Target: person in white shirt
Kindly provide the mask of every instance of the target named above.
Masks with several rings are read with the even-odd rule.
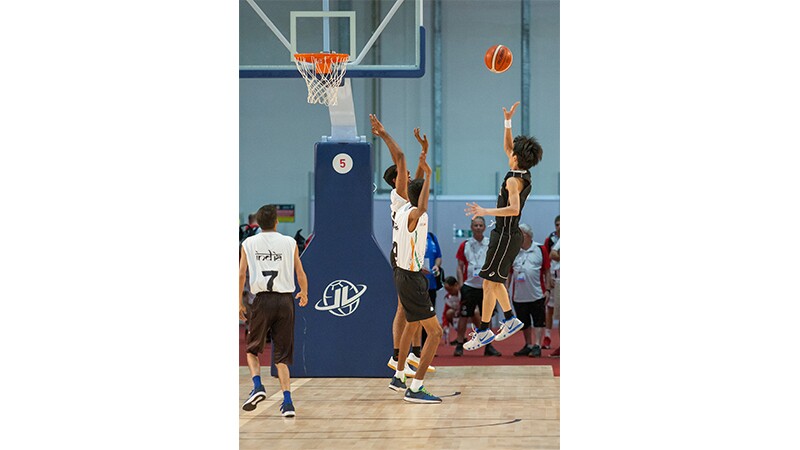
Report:
[[[521,224],[519,228],[523,235],[523,240],[520,251],[512,264],[512,271],[508,281],[509,293],[516,315],[523,323],[522,333],[525,340],[525,344],[522,349],[514,353],[514,356],[526,356],[537,357],[541,356],[541,347],[545,322],[545,304],[547,300],[550,281],[550,274],[549,269],[550,259],[544,245],[533,241],[533,230],[528,224]],[[535,339],[533,344],[531,339],[531,327],[534,327]]]
[[[396,213],[404,206],[408,204],[408,196],[407,187],[411,180],[406,161],[403,151],[374,114],[370,114],[370,118],[372,133],[382,139],[387,145],[394,164],[386,169],[383,176],[384,180],[393,188],[390,194],[390,207],[392,222],[392,230],[393,242],[398,229],[395,219]],[[399,344],[401,335],[406,323],[405,317],[399,297],[392,328],[393,344],[393,353],[386,365],[393,370],[397,370],[398,355],[400,351]],[[411,353],[407,359],[408,363],[418,368],[421,349],[422,331],[421,329],[412,337],[411,346]],[[414,133],[415,137],[421,146],[420,160],[424,160],[427,154],[428,146],[427,138],[423,139],[419,134],[419,128],[415,128]],[[405,375],[411,377],[415,375],[414,369],[407,364],[405,368]],[[418,165],[415,175],[415,179],[423,177],[422,165]],[[395,249],[393,249],[389,259],[394,269]],[[429,367],[430,372],[435,372],[435,367]],[[405,176],[398,176],[398,174],[405,174]]]
[[[483,280],[479,274],[481,268],[484,263],[490,240],[483,235],[486,227],[484,218],[479,216],[472,218],[470,226],[473,235],[464,243],[463,260],[457,255],[459,263],[459,270],[457,274],[460,278],[464,278],[461,288],[461,303],[459,315],[463,320],[459,320],[457,327],[456,349],[454,351],[454,356],[463,356],[466,329],[468,321],[472,321],[476,329],[480,324],[480,313],[483,301]],[[484,350],[484,356],[502,356],[490,343]]]
[[[293,298],[296,274],[300,289],[294,299],[300,299],[299,306],[304,307],[307,303],[308,282],[298,253],[296,239],[277,233],[277,209],[275,205],[264,205],[257,211],[256,219],[263,232],[246,238],[242,243],[239,270],[239,292],[243,292],[245,280],[249,276],[250,290],[255,296],[246,306],[242,300],[248,298],[239,296],[239,318],[247,322],[249,329],[246,339],[247,352],[246,356],[254,387],[242,407],[245,411],[253,411],[259,402],[267,398],[265,389],[261,381],[261,370],[258,356],[264,349],[268,333],[271,329],[273,357],[284,399],[279,410],[284,417],[294,417],[296,412],[291,398],[289,364],[293,364],[294,326],[295,322]]]
[[[559,318],[559,327],[560,325],[560,236],[559,239],[553,246],[550,253],[551,258],[555,267],[553,270],[555,274],[554,281],[554,286],[551,294],[554,298],[554,318]],[[550,354],[550,357],[554,357],[556,358],[560,357],[560,346]]]
[[[403,369],[396,370],[388,386],[395,391],[405,391],[403,400],[414,403],[441,403],[441,399],[427,391],[423,385],[424,379],[442,335],[442,329],[436,318],[436,314],[428,294],[428,280],[422,272],[427,241],[428,225],[427,209],[430,186],[431,169],[421,156],[420,162],[426,178],[413,180],[408,187],[409,203],[400,209],[395,216],[398,229],[393,241],[394,280],[407,322],[399,343],[401,349],[407,349],[411,341],[411,336],[423,327],[429,336],[422,348],[420,362],[411,385],[407,388]],[[397,367],[403,368],[407,357],[404,351],[399,353]]]

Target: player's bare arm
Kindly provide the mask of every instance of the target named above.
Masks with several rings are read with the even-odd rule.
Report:
[[[468,203],[465,212],[467,216],[472,216],[473,219],[478,216],[483,216],[487,215],[499,217],[506,216],[518,216],[520,213],[520,203],[519,194],[522,188],[522,182],[517,178],[509,178],[506,183],[506,188],[509,193],[509,205],[502,208],[485,208],[481,207],[476,203]]]
[[[506,127],[504,131],[504,148],[506,155],[510,157],[512,153],[513,149],[513,137],[512,132],[510,127]],[[520,102],[518,100],[511,108],[509,112],[504,106],[503,108],[503,112],[505,120],[511,120]]]
[[[376,136],[380,137],[386,144],[390,152],[393,161],[397,168],[398,175],[395,182],[395,188],[398,195],[407,200],[408,196],[407,192],[408,180],[407,173],[408,171],[404,153],[397,143],[385,129],[381,122],[377,118],[374,114],[370,114],[370,118],[372,133]]]
[[[421,151],[419,159],[422,161],[426,159],[429,144],[428,143],[427,136],[423,134],[423,136],[421,139],[419,129],[418,127],[414,129],[414,133],[415,137],[421,146]],[[421,178],[424,174],[421,164],[418,164],[417,169],[415,173],[414,179]]]
[[[243,247],[241,247],[240,255],[239,276],[239,289],[238,293],[239,313],[239,319],[245,321],[245,314],[246,310],[243,301],[242,293],[244,290],[244,288],[248,266],[246,253]]]
[[[422,190],[419,197],[417,207],[409,212],[408,227],[409,231],[415,230],[418,219],[427,211],[428,197],[429,199],[430,180],[432,171],[430,167],[424,159],[420,159],[420,165],[422,166],[424,174],[425,175]]]
[[[308,287],[308,283],[306,274],[299,256],[299,252],[297,248],[295,248],[294,262],[295,272],[297,276],[298,282],[300,286],[300,291],[296,294],[295,298],[300,299],[299,306],[303,307],[307,305],[308,300],[307,295]]]

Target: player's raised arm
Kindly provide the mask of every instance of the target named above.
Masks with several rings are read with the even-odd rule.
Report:
[[[395,187],[397,194],[406,199],[408,198],[407,189],[408,184],[407,167],[404,154],[402,150],[396,142],[388,133],[382,124],[374,114],[370,114],[370,118],[372,133],[376,136],[380,137],[386,144],[390,152],[393,161],[397,168],[398,175],[395,182]]]
[[[467,203],[467,208],[464,209],[467,216],[472,216],[473,219],[478,216],[482,216],[489,215],[498,217],[507,216],[518,216],[520,213],[520,201],[519,194],[522,189],[522,182],[517,178],[509,178],[506,185],[509,195],[509,205],[501,208],[485,208],[481,207],[475,203]]]
[[[418,220],[427,210],[430,186],[430,180],[432,171],[425,159],[421,157],[420,160],[420,166],[422,167],[424,175],[424,180],[423,184],[416,207],[409,212],[408,227],[409,231],[415,229]]]
[[[428,142],[426,134],[421,138],[419,133],[419,129],[418,127],[414,129],[414,133],[415,137],[420,144],[421,148],[420,161],[422,161],[426,159],[428,148]],[[420,162],[415,173],[414,179],[422,178],[425,173]]]
[[[504,149],[506,154],[510,157],[513,150],[513,145],[514,145],[512,132],[511,129],[511,120],[520,102],[518,101],[512,106],[510,111],[507,111],[505,107],[503,107],[503,112],[505,121],[504,142]]]

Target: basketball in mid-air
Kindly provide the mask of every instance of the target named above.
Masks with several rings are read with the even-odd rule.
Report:
[[[502,73],[509,69],[512,63],[513,55],[511,51],[504,45],[495,45],[490,47],[485,54],[484,60],[487,68],[492,72],[497,73]]]

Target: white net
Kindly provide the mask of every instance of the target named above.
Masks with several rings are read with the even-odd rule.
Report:
[[[311,104],[336,105],[338,91],[345,73],[348,55],[331,53],[332,54],[319,53],[315,54],[295,54],[295,61],[297,68],[305,80],[308,90],[307,102]]]

